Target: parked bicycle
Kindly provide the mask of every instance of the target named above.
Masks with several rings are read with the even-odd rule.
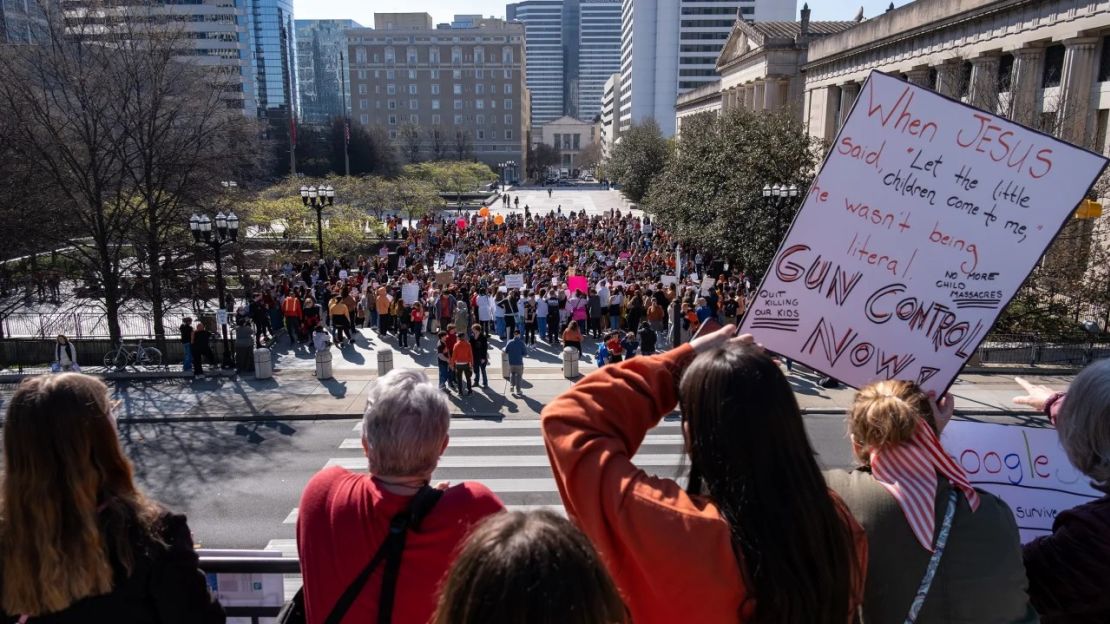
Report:
[[[130,349],[125,345],[121,345],[105,354],[104,359],[104,366],[111,368],[122,369],[128,366],[160,366],[162,362],[162,354],[158,349],[151,347],[145,347],[141,338],[134,349]]]

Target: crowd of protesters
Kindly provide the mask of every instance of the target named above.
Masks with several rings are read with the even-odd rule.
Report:
[[[542,434],[568,520],[548,512],[506,512],[498,496],[478,482],[432,485],[432,476],[448,444],[451,419],[447,395],[417,370],[394,370],[371,388],[361,428],[368,472],[328,466],[312,478],[302,493],[296,536],[304,586],[299,603],[307,622],[388,621],[444,624],[750,622],[842,624],[846,622],[1110,622],[1110,495],[1059,513],[1050,534],[1021,545],[1013,513],[1001,499],[971,486],[960,465],[945,453],[939,438],[952,415],[952,398],[928,395],[910,381],[878,382],[860,390],[845,422],[859,467],[850,472],[820,471],[793,393],[778,362],[728,326],[661,355],[635,358],[597,369],[543,409]],[[0,622],[25,624],[87,622],[223,623],[225,613],[207,589],[185,518],[142,495],[122,450],[107,386],[93,377],[71,372],[32,378],[21,384],[5,408],[3,495],[0,499]],[[1110,492],[1110,359],[1080,372],[1066,394],[1026,383],[1028,395],[1014,400],[1046,413],[1072,463],[1102,492]],[[690,470],[685,482],[653,476],[636,466],[636,452],[648,431],[679,405]]]

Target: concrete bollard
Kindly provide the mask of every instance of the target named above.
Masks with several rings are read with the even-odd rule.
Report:
[[[579,362],[577,350],[572,347],[568,347],[563,350],[562,356],[563,362],[563,373],[565,378],[570,379],[576,379],[579,375]]]
[[[258,348],[253,351],[254,359],[255,379],[270,379],[273,375],[271,353],[270,349],[266,348]]]
[[[509,361],[507,353],[508,352],[502,351],[501,356],[501,360],[502,374],[504,379],[509,380],[511,376]]]
[[[392,370],[393,366],[393,350],[386,346],[384,346],[377,350],[377,371],[379,377],[383,376]]]
[[[330,379],[333,377],[332,368],[332,355],[330,350],[322,350],[317,352],[315,357],[316,361],[316,377],[321,380],[326,379]]]

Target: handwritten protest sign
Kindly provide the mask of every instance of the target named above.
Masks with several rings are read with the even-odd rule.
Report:
[[[453,268],[456,262],[457,258],[456,254],[452,253],[445,253],[444,259],[443,266],[447,268]]]
[[[453,271],[443,271],[436,273],[435,282],[437,286],[445,287],[451,284],[452,280],[453,282],[454,275]]]
[[[743,321],[743,328],[772,350],[857,387],[880,378],[914,379],[927,390],[945,391],[1107,163],[1104,158],[879,72],[873,72],[864,85]]]
[[[509,274],[505,276],[505,283],[506,287],[511,289],[514,288],[519,289],[524,287],[524,281],[523,274]]]
[[[665,286],[676,285],[678,281],[676,276],[670,275],[665,275],[661,277],[661,283]]]
[[[700,291],[702,295],[706,295],[710,293],[713,289],[716,283],[716,280],[710,276],[706,276],[702,279]]]
[[[572,293],[579,291],[583,293],[588,293],[588,278],[584,276],[572,276],[567,279],[568,290]]]
[[[1013,512],[1024,543],[1051,532],[1052,524],[1058,513],[1102,497],[1101,493],[1090,487],[1090,481],[1069,462],[1055,430],[972,422],[953,421],[943,430],[942,441],[944,448],[963,468],[972,484],[999,497],[1007,503]]]
[[[405,305],[413,305],[418,301],[420,288],[418,283],[407,283],[402,286],[402,298]]]

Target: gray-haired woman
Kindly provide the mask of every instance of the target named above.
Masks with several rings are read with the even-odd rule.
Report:
[[[1017,378],[1028,394],[1015,398],[1013,402],[1043,411],[1057,428],[1062,446],[1072,463],[1090,479],[1094,487],[1109,495],[1059,514],[1054,521],[1052,534],[1035,540],[1023,547],[1031,601],[1046,624],[1057,622],[1110,622],[1110,592],[1107,584],[1110,577],[1110,360],[1103,360],[1084,369],[1075,379],[1066,393],[1055,392],[1044,386],[1037,386]]]

